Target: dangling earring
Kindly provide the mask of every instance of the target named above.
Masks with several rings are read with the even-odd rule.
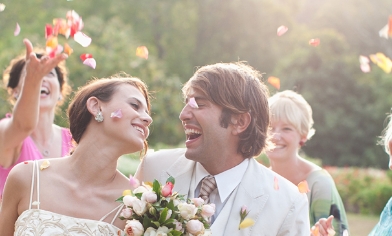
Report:
[[[103,122],[104,118],[101,111],[100,110],[96,116],[95,115],[95,120],[100,123]]]

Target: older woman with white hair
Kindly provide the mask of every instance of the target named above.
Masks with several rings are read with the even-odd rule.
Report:
[[[271,135],[274,148],[266,152],[270,162],[271,169],[287,179],[296,185],[306,182],[310,191],[306,192],[309,202],[309,211],[310,225],[314,225],[320,218],[327,218],[331,215],[334,215],[333,226],[338,235],[343,235],[343,231],[348,233],[348,223],[344,206],[333,179],[328,172],[317,165],[303,158],[299,154],[299,149],[314,135],[312,112],[311,108],[302,95],[290,90],[286,90],[278,93],[269,98],[269,104],[271,115]]]

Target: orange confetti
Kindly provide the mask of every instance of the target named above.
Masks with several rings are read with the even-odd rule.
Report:
[[[44,160],[41,165],[40,168],[41,171],[49,167],[50,165],[50,164],[49,160]]]
[[[57,47],[58,43],[58,38],[54,36],[49,36],[47,41],[46,42],[46,46],[53,49]]]
[[[66,43],[64,45],[64,51],[68,56],[72,54],[73,53],[73,49]]]
[[[268,79],[268,81],[271,85],[277,89],[280,89],[280,79],[276,77],[272,76],[271,75]]]
[[[288,27],[287,27],[283,25],[279,27],[278,27],[277,31],[277,35],[280,36],[281,36],[287,32],[288,31]]]
[[[138,48],[137,46],[136,52],[136,56],[146,59],[148,59],[148,50],[146,46],[139,46]]]
[[[309,41],[309,45],[316,47],[317,46],[320,44],[320,39],[316,38],[314,39],[310,39]]]
[[[274,188],[275,190],[279,190],[278,178],[275,176],[274,179]]]
[[[313,227],[312,226],[311,232],[312,236],[320,236],[319,231],[319,227],[317,226]]]
[[[24,161],[24,164],[28,164],[28,161]]]
[[[381,68],[386,73],[391,73],[392,69],[392,60],[384,55],[383,53],[375,53],[377,54],[373,54],[369,55],[370,58],[372,62]]]
[[[310,189],[308,188],[308,184],[306,180],[303,181],[298,184],[298,188],[300,193],[305,193],[310,192]]]

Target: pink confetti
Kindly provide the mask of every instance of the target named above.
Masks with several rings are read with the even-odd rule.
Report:
[[[17,22],[16,27],[14,32],[14,36],[20,35],[19,34],[21,30],[21,29],[18,23]]]
[[[3,12],[4,11],[6,6],[4,5],[6,4],[0,3],[0,12]]]
[[[96,68],[96,62],[94,58],[87,58],[87,59],[83,61],[83,64],[88,66],[94,69]]]
[[[190,98],[188,102],[189,106],[191,106],[193,108],[199,108],[197,102],[196,102],[194,97]]]
[[[88,47],[91,43],[92,39],[83,33],[79,31],[74,34],[74,40],[78,43],[84,47]]]
[[[123,110],[120,109],[116,110],[117,111],[111,113],[110,117],[113,118],[122,118],[122,111]]]
[[[279,190],[278,178],[275,176],[274,179],[274,188],[275,190]]]
[[[370,64],[369,66],[370,59],[369,61],[368,57],[360,55],[359,59],[360,63],[360,67],[362,71],[362,72],[366,73],[370,72]]]
[[[140,186],[140,181],[136,178],[134,178],[131,174],[129,177],[130,181],[130,183],[132,190],[135,189]]]
[[[316,47],[320,44],[320,39],[316,38],[314,39],[310,39],[309,41],[309,45]]]
[[[277,35],[280,36],[281,36],[287,32],[288,30],[289,29],[285,26],[283,25],[279,27],[278,27],[277,31]]]

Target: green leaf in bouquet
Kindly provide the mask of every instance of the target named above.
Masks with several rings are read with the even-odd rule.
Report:
[[[161,195],[161,191],[160,190],[161,186],[159,182],[155,179],[154,178],[153,187],[153,191],[157,194],[158,198],[159,199]]]
[[[150,222],[156,226],[153,228],[157,228],[156,229],[162,225],[157,221],[152,221]]]
[[[124,196],[119,197],[117,200],[116,198],[116,202],[123,202],[123,200]]]
[[[146,214],[143,218],[143,220],[142,224],[145,229],[149,228],[147,227],[152,227],[156,229],[158,228],[151,220]]]
[[[175,207],[174,202],[172,198],[168,204],[167,203],[167,208],[173,211],[174,213]]]
[[[139,200],[141,200],[142,194],[144,193],[138,193],[134,194]]]
[[[168,212],[168,208],[165,208],[161,211],[159,219],[159,223],[162,224],[165,222]]]
[[[168,235],[177,236],[181,236],[182,234],[182,232],[177,230],[171,230],[168,234]]]
[[[169,177],[166,182],[166,183],[171,182],[174,186],[175,182],[175,179],[171,176],[169,176]]]

